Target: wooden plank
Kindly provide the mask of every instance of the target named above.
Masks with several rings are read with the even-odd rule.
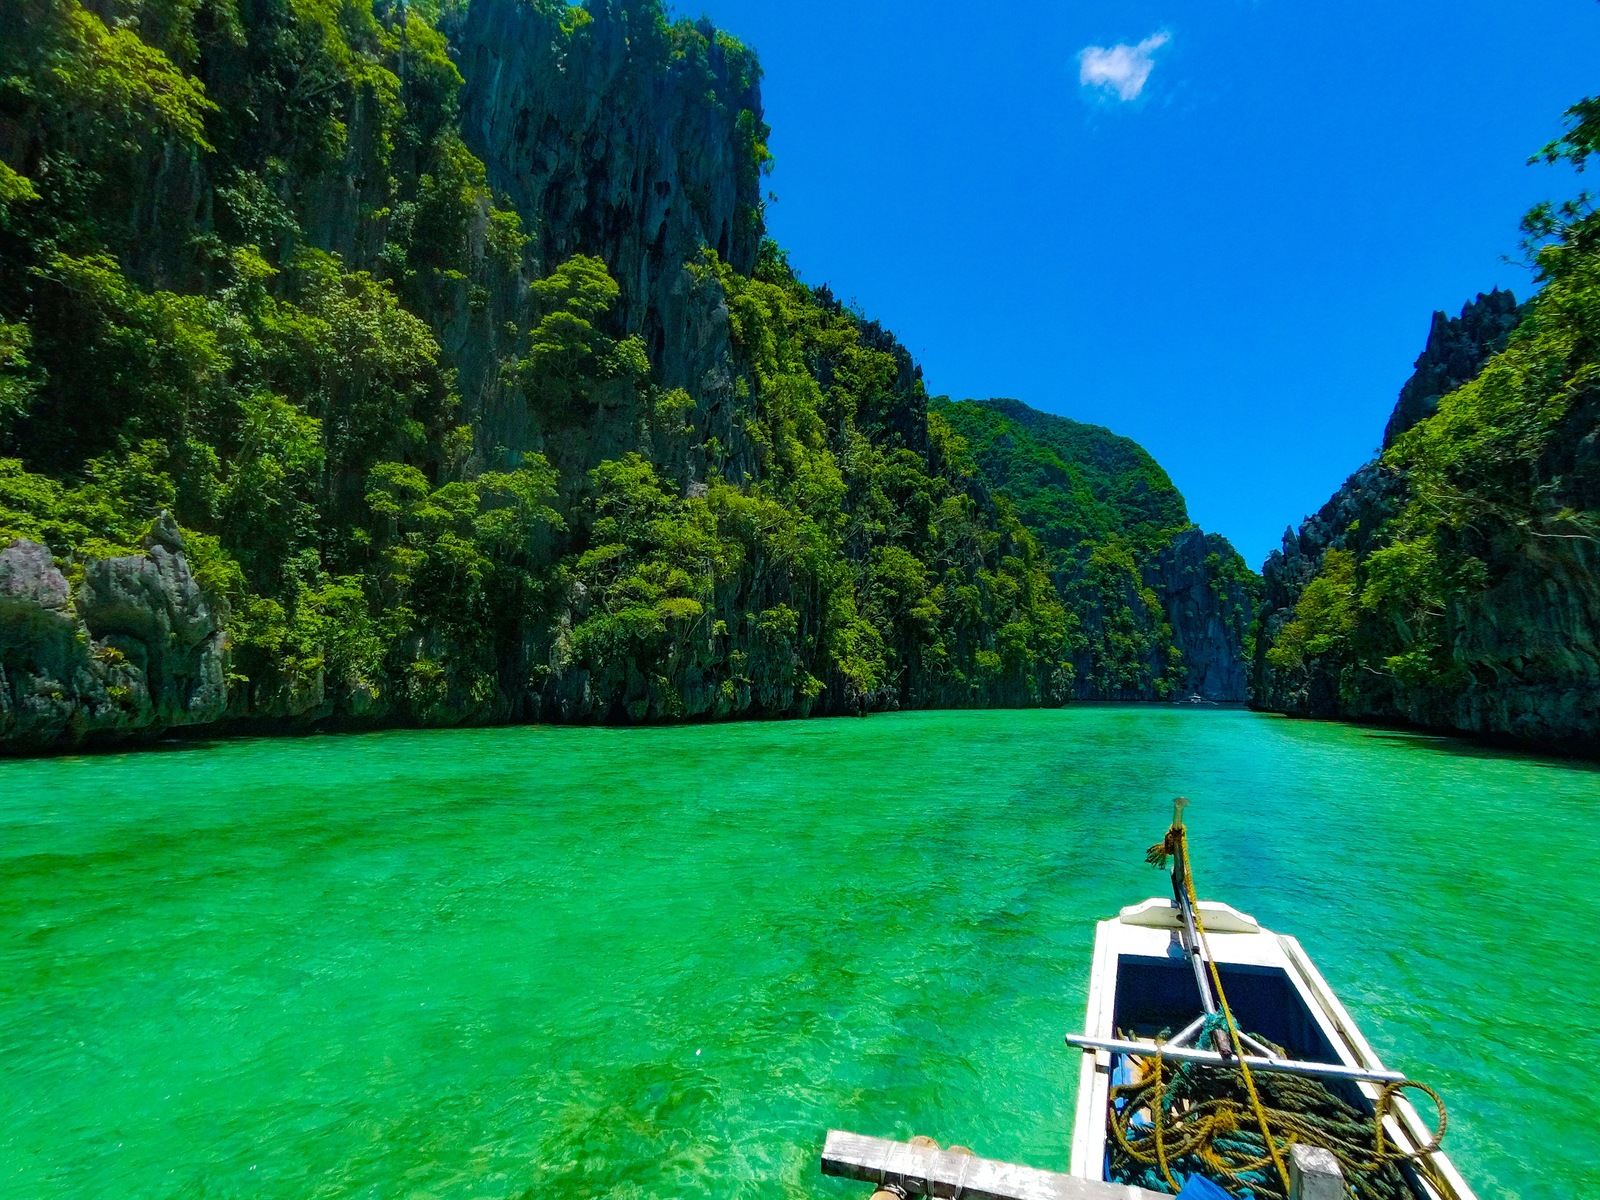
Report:
[[[909,1195],[958,1200],[1171,1200],[1158,1193],[1127,1185],[1104,1183],[993,1160],[830,1129],[821,1158],[821,1173],[878,1185],[896,1185]]]

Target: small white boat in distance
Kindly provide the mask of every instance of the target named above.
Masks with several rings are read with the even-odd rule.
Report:
[[[1129,1117],[1147,1131],[1150,1109],[1127,1115],[1128,1101],[1112,1096],[1112,1087],[1149,1078],[1160,1054],[1169,1070],[1185,1060],[1212,1068],[1234,1066],[1241,1055],[1255,1081],[1274,1074],[1311,1077],[1365,1118],[1371,1133],[1380,1098],[1389,1087],[1384,1123],[1393,1165],[1417,1200],[1476,1200],[1449,1158],[1435,1148],[1435,1132],[1393,1087],[1406,1077],[1387,1070],[1296,938],[1263,928],[1254,918],[1220,902],[1190,903],[1194,887],[1188,878],[1180,815],[1167,845],[1177,847],[1173,899],[1154,898],[1126,908],[1097,927],[1084,1034],[1066,1038],[1082,1050],[1070,1173],[1079,1179],[1125,1184],[1136,1180],[1112,1177],[1112,1133],[1107,1126],[1115,1100],[1126,1137]],[[1212,983],[1219,980],[1229,1014],[1225,1027]],[[1256,1137],[1258,1127],[1248,1115],[1239,1117],[1239,1129]],[[1329,1195],[1345,1195],[1344,1186],[1331,1179]],[[1278,1144],[1285,1159],[1291,1137],[1286,1135]],[[1242,1046],[1235,1046],[1226,1029],[1236,1029]],[[1168,1131],[1167,1154],[1176,1139]]]

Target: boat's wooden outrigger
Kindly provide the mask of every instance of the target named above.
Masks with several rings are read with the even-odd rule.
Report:
[[[1161,1200],[1161,1194],[1130,1186],[1112,1185],[979,1157],[970,1153],[831,1130],[827,1135],[821,1161],[822,1174],[872,1183],[879,1189],[873,1194],[894,1197],[961,1197],[965,1200]]]

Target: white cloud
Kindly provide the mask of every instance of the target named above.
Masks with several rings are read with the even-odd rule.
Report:
[[[1088,46],[1079,53],[1081,85],[1100,88],[1113,92],[1123,101],[1131,101],[1139,96],[1153,68],[1153,53],[1170,42],[1170,33],[1159,31],[1135,45],[1119,44],[1112,47]]]

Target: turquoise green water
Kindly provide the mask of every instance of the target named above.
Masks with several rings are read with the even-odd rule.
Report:
[[[1076,1068],[1061,1035],[1081,1024],[1094,920],[1163,889],[1141,852],[1162,833],[1174,793],[1187,793],[1201,889],[1301,938],[1386,1059],[1443,1088],[1451,1105],[1450,1149],[1482,1197],[1600,1196],[1600,965],[1594,952],[1600,774],[1579,765],[1466,751],[1444,742],[1232,712],[1078,706],[1060,712],[907,714],[869,719],[646,730],[510,729],[254,741],[142,754],[0,764],[0,1194],[9,1197],[860,1197],[862,1188],[816,1177],[825,1128],[965,1142],[985,1154],[1065,1170]]]

